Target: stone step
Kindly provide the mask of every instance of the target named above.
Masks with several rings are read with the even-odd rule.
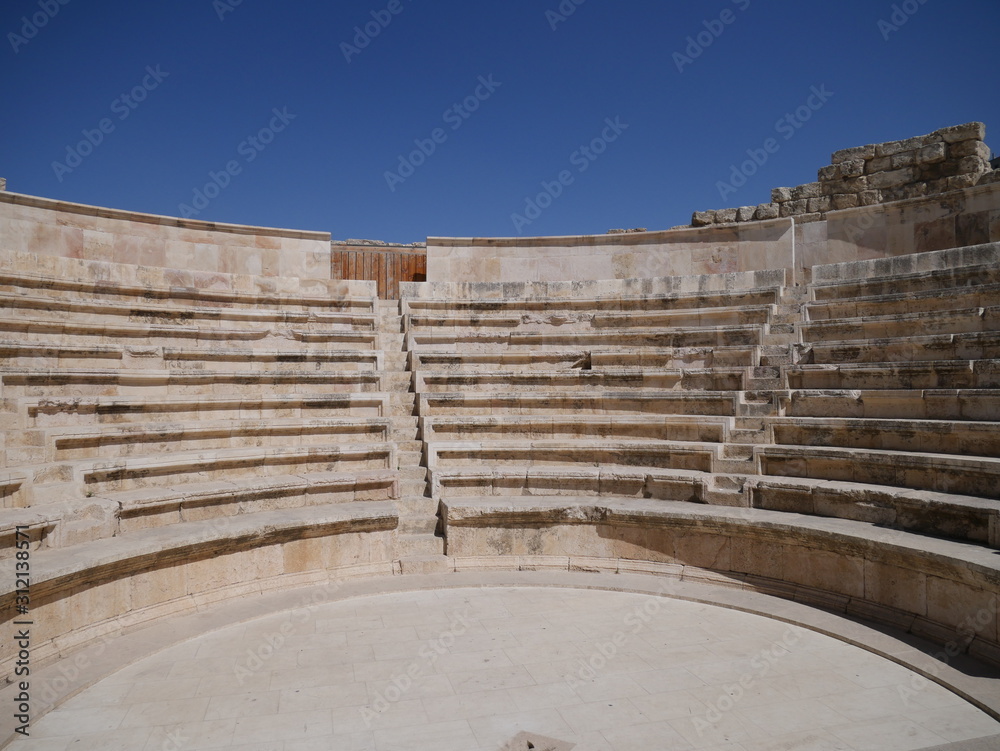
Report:
[[[419,496],[424,494],[427,490],[427,484],[426,479],[418,479],[401,477],[399,482],[400,486],[400,492],[405,496]],[[401,473],[410,472],[410,470],[400,470]]]
[[[405,515],[420,516],[437,516],[439,505],[439,500],[434,498],[421,496],[404,496],[394,501],[398,512],[401,516]]]
[[[397,440],[396,445],[399,458],[402,460],[403,456],[400,453],[411,454],[415,454],[417,458],[417,463],[419,463],[419,458],[422,453],[423,447],[423,442],[419,440],[413,439],[411,440]],[[408,456],[407,459],[412,459],[413,457]]]
[[[397,456],[401,465],[416,466],[420,464],[422,457],[422,443],[418,442],[411,442],[418,444],[416,448],[404,448],[404,446],[397,444],[398,451]]]
[[[401,392],[408,392],[412,382],[412,374],[408,372],[383,371],[381,374],[382,382],[382,389],[388,391]]]
[[[438,537],[433,534],[401,534],[398,538],[397,547],[400,560],[412,556],[444,556],[444,537]]]
[[[427,468],[416,465],[407,465],[401,463],[398,471],[401,482],[408,481],[417,482],[421,483],[419,492],[423,491],[423,486],[426,482],[427,472]]]
[[[406,371],[408,354],[405,352],[386,352],[384,355],[384,369],[390,371]]]
[[[438,526],[439,520],[436,515],[400,515],[398,530],[400,535],[411,535],[434,534]]]

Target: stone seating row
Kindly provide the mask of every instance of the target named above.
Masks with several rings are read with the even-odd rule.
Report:
[[[72,320],[15,319],[0,319],[0,331],[5,338],[17,337],[18,341],[42,346],[63,345],[79,345],[82,340],[105,346],[125,340],[151,347],[193,343],[208,348],[218,347],[220,342],[261,342],[263,347],[274,348],[277,344],[294,343],[301,345],[313,343],[335,344],[342,348],[379,349],[379,335],[371,331],[337,330],[332,327],[309,329],[244,328],[240,329],[141,323],[91,323]]]
[[[238,394],[250,397],[257,396],[264,397],[278,388],[288,388],[302,394],[323,394],[389,390],[382,387],[387,376],[381,372],[349,371],[272,371],[144,370],[35,370],[23,369],[0,369],[0,398],[58,396],[63,397],[132,396],[155,391],[157,397],[190,395],[221,396]]]
[[[757,367],[777,364],[791,357],[785,348],[751,346],[732,347],[696,347],[626,350],[607,349],[603,350],[584,349],[578,350],[553,349],[537,351],[504,350],[491,352],[436,352],[412,351],[408,354],[410,370],[450,371],[562,369],[627,368],[652,369]]]
[[[826,389],[799,389],[777,392],[776,396],[784,415],[792,417],[828,417],[882,419],[920,419],[954,421],[1000,421],[1000,392],[994,389],[899,389],[889,388],[844,390]]]
[[[686,415],[729,416],[753,414],[771,414],[773,401],[770,395],[755,399],[748,397],[745,392],[730,391],[726,392],[634,390],[613,390],[590,388],[583,391],[573,392],[548,390],[525,392],[478,392],[463,391],[418,393],[418,409],[421,416],[435,415],[448,416],[479,415],[651,415]]]
[[[214,347],[204,349],[132,346],[122,343],[103,345],[42,344],[20,340],[0,340],[0,368],[43,370],[111,367],[130,368],[156,368],[230,370],[247,367],[251,363],[272,369],[291,369],[307,363],[316,369],[357,370],[383,370],[384,355],[381,350],[339,350],[321,349],[314,346],[291,350]]]
[[[780,301],[784,278],[782,274],[780,284],[766,287],[725,291],[681,294],[653,294],[642,296],[590,296],[586,292],[558,297],[543,295],[535,297],[515,294],[505,299],[478,297],[457,297],[435,298],[404,297],[401,310],[404,316],[456,314],[461,313],[499,314],[513,312],[521,314],[597,312],[602,311],[630,314],[660,311],[689,311],[718,308],[736,308],[773,305]],[[522,291],[531,285],[514,285],[520,288],[511,292]]]
[[[876,316],[930,313],[945,310],[988,308],[1000,305],[1000,284],[987,284],[975,278],[970,278],[971,286],[954,288],[936,289],[864,298],[849,298],[813,301],[806,303],[805,308],[808,321],[812,322],[836,319],[846,319]]]
[[[48,320],[70,317],[79,322],[97,324],[134,323],[185,324],[211,328],[218,324],[239,328],[239,324],[259,327],[263,324],[279,324],[312,327],[342,327],[359,330],[374,330],[378,328],[377,315],[373,312],[345,312],[320,309],[283,310],[279,308],[227,308],[192,305],[160,305],[138,300],[123,301],[91,300],[83,297],[45,296],[0,291],[0,315],[8,319],[22,318]]]
[[[922,335],[979,333],[1000,331],[1000,307],[960,309],[954,309],[915,313],[869,316],[858,318],[842,318],[802,323],[800,327],[802,342],[841,342],[855,340],[888,339],[905,336],[918,332]]]
[[[811,299],[818,301],[845,298],[868,298],[920,293],[935,290],[959,291],[963,288],[1000,284],[1000,243],[988,243],[980,245],[846,263],[836,263],[813,267],[809,288]]]
[[[893,363],[923,361],[955,360],[966,361],[1000,359],[1000,333],[994,332],[977,333],[906,336],[870,339],[863,342],[851,341],[813,342],[795,347],[795,361],[802,364]]]
[[[413,374],[413,386],[416,393],[445,392],[507,391],[566,390],[570,394],[575,389],[638,389],[722,391],[743,390],[746,376],[746,368],[678,369],[635,369],[601,368],[588,370],[575,369],[553,370],[499,370],[470,372],[452,371],[441,372],[418,370]]]
[[[508,439],[427,442],[426,447],[427,465],[432,475],[439,469],[466,469],[473,473],[482,468],[509,466],[532,467],[628,467],[690,469],[709,473],[784,476],[832,480],[1000,499],[1000,458],[995,457],[849,447],[772,444],[728,444],[675,440],[601,438],[556,439]]]
[[[435,495],[445,503],[455,497],[540,497],[577,496],[591,499],[646,498],[664,502],[778,511],[801,515],[838,518],[935,537],[959,540],[1000,548],[1000,509],[993,500],[957,494],[810,478],[718,474],[673,468],[582,467],[514,467],[502,466],[475,470],[439,469],[434,474]]]
[[[308,584],[329,583],[335,592],[337,582],[360,576],[392,575],[399,516],[391,502],[375,502],[307,506],[181,523],[136,531],[115,539],[113,545],[102,539],[35,554],[31,560],[32,666],[36,668],[93,640],[174,614],[200,609],[222,600]],[[11,575],[0,588],[0,606],[13,613],[16,581]],[[18,645],[8,639],[0,647],[0,669],[12,671]]]
[[[895,627],[995,665],[1000,665],[1000,642],[995,615],[1000,583],[1000,564],[994,550],[961,542],[930,538],[900,530],[882,529],[850,520],[757,509],[694,506],[644,499],[514,497],[503,498],[453,497],[442,501],[449,556],[454,557],[456,570],[509,567],[565,567],[581,570],[658,573],[760,591]]]
[[[144,424],[163,420],[188,421],[220,419],[241,420],[310,419],[344,417],[363,418],[390,417],[393,413],[390,395],[384,392],[367,392],[320,395],[286,394],[271,393],[257,396],[230,395],[226,397],[75,397],[49,396],[0,401],[0,412],[5,423],[12,428],[35,429],[97,425],[115,425]]]
[[[25,490],[33,496],[14,506],[24,506],[78,499],[85,493],[90,495],[191,482],[237,479],[246,474],[262,477],[288,473],[292,467],[301,472],[342,470],[397,469],[395,443],[372,443],[351,442],[317,444],[190,451],[172,451],[164,455],[150,454],[81,460],[63,460],[45,464],[10,467],[8,471],[27,475],[29,483]]]
[[[863,363],[792,365],[786,368],[788,388],[793,389],[838,389],[842,390],[861,389],[867,390],[886,389],[993,389],[1000,388],[1000,360],[989,359],[966,361],[943,361],[884,363]]]
[[[800,417],[735,418],[731,417],[658,415],[616,416],[571,414],[560,416],[530,414],[526,415],[445,416],[424,416],[420,420],[423,439],[428,442],[458,440],[467,441],[524,439],[609,438],[707,442],[712,443],[748,443],[877,449],[1000,458],[1000,435],[994,422],[959,422],[948,420],[931,420]]]
[[[470,331],[496,329],[539,332],[558,331],[584,331],[610,329],[656,328],[660,327],[675,328],[730,327],[751,324],[765,324],[771,321],[776,305],[764,306],[724,307],[689,310],[610,312],[605,313],[588,311],[573,313],[547,311],[530,314],[510,315],[491,313],[449,314],[409,313],[403,316],[405,331],[417,331],[424,329],[461,329]]]
[[[83,429],[61,427],[23,431],[5,426],[0,432],[4,439],[6,466],[30,465],[80,459],[109,458],[190,450],[210,450],[247,447],[262,448],[319,445],[335,440],[368,443],[389,441],[392,425],[391,418],[285,418],[268,420],[225,419],[221,420],[198,420],[183,422],[98,425]]]
[[[531,332],[501,330],[491,331],[452,331],[437,329],[430,331],[409,330],[406,334],[406,350],[411,351],[429,351],[435,353],[497,351],[521,349],[540,350],[595,348],[607,349],[612,347],[648,349],[707,347],[734,347],[766,344],[769,327],[765,324],[756,325],[724,326],[709,328],[675,328],[575,331],[557,332],[553,331]]]
[[[0,259],[0,295],[32,295],[57,301],[70,300],[130,304],[144,306],[152,304],[189,310],[193,308],[217,308],[279,310],[286,312],[308,310],[362,314],[376,314],[377,287],[373,282],[233,275],[75,259],[36,254],[6,253]]]

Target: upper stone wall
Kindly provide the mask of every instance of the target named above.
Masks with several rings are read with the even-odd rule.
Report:
[[[0,191],[0,252],[7,254],[30,254],[220,274],[266,277],[287,277],[324,282],[330,280],[330,233],[289,230],[214,223],[96,207]]]
[[[801,222],[818,221],[828,212],[935,195],[997,181],[999,172],[991,172],[989,147],[984,142],[986,130],[984,123],[974,122],[941,129],[931,134],[903,140],[843,149],[832,154],[831,164],[820,169],[817,181],[792,188],[773,189],[771,203],[694,213],[691,224],[695,227],[793,217]]]

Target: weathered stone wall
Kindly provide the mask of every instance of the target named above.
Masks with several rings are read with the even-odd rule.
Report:
[[[985,143],[985,124],[975,122],[941,129],[931,134],[903,140],[843,149],[832,154],[831,164],[820,169],[817,181],[790,188],[777,188],[772,191],[772,201],[766,204],[693,213],[692,223],[695,227],[793,217],[801,221],[818,221],[829,211],[861,207],[940,194],[996,181],[998,175],[991,171],[989,147]]]
[[[0,191],[0,235],[5,253],[28,254],[201,272],[223,276],[279,277],[315,281],[318,289],[325,287],[331,276],[331,249],[329,233],[278,229],[206,222],[90,206]]]

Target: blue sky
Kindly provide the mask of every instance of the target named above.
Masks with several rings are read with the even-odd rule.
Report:
[[[334,237],[410,242],[430,236],[492,236],[602,233],[613,227],[661,229],[688,222],[692,211],[767,202],[771,187],[809,182],[835,149],[905,137],[972,120],[987,122],[989,144],[1000,150],[999,44],[1000,4],[995,0],[845,0],[836,3],[748,0],[689,2],[611,0],[356,0],[285,2],[214,0],[130,1],[6,0],[0,14],[0,172],[12,191],[116,208],[217,221],[330,231]],[[722,198],[720,184],[771,136],[781,143],[744,186]]]

